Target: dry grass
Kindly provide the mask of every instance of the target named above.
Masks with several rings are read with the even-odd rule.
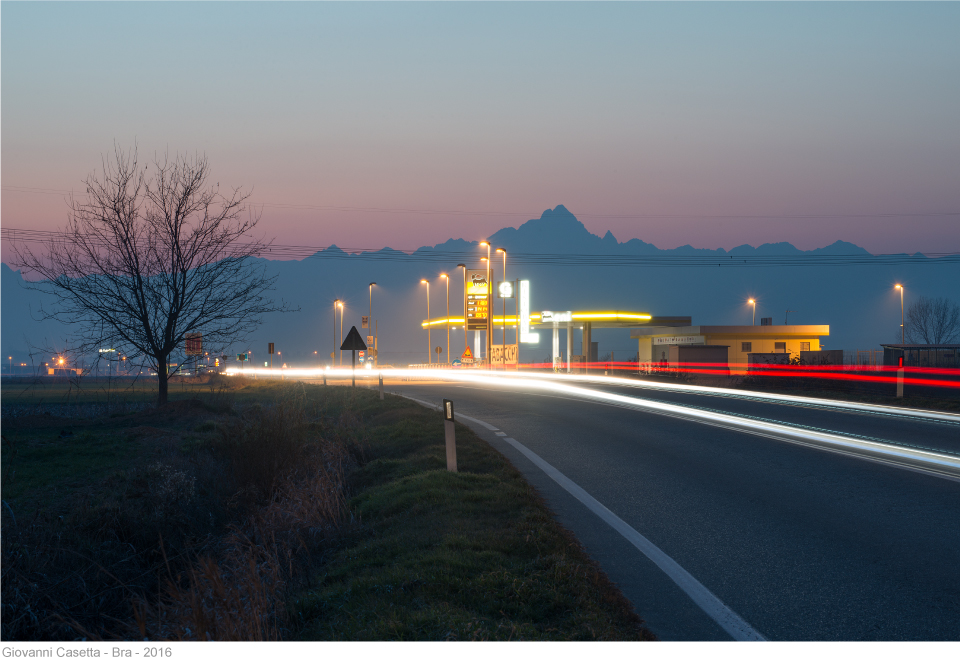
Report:
[[[4,501],[2,639],[150,638],[155,639],[278,639],[285,619],[284,591],[325,539],[337,531],[345,516],[344,473],[358,451],[356,417],[321,409],[299,386],[271,387],[272,403],[246,405],[213,417],[207,405],[207,421],[183,429],[169,426],[185,419],[184,410],[152,411],[132,420],[107,443],[94,427],[64,447],[80,447],[97,456],[99,443],[111,450],[135,441],[149,448],[133,465],[121,470],[91,466],[88,484],[78,484],[70,496],[52,500],[25,520],[22,511],[30,499],[13,500],[20,516]],[[19,469],[27,470],[27,460],[46,461],[50,453],[27,453]]]

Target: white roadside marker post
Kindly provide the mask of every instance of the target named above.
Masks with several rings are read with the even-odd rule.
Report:
[[[379,396],[380,400],[384,400],[383,381],[382,373],[380,373],[379,376]]]
[[[455,436],[455,428],[453,402],[447,399],[443,399],[444,423],[447,466],[448,471],[457,472],[457,466]]]

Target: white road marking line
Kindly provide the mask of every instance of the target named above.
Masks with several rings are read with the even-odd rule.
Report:
[[[455,418],[461,418],[471,422],[477,423],[487,429],[495,432],[499,435],[506,435],[505,433],[499,432],[498,428],[482,420],[477,419],[460,413],[455,413]]]
[[[484,421],[455,412],[455,419],[460,418],[476,423],[489,430],[496,432],[500,435],[505,435],[505,433],[501,433],[498,428]],[[429,402],[406,395],[399,395],[404,397],[427,407],[439,409],[439,404]]]
[[[559,485],[620,534],[654,563],[712,619],[737,641],[767,641],[764,637],[718,598],[673,559],[589,494],[582,488],[536,454],[514,439],[504,436],[504,440],[519,451]]]
[[[543,459],[513,438],[501,438],[520,452],[565,490],[577,499],[639,550],[657,566],[712,619],[737,641],[768,641],[764,637],[718,598],[673,559],[575,483]],[[455,416],[496,432],[497,436],[506,436],[494,426],[482,420],[456,412]],[[432,408],[436,405],[404,394],[400,396]]]

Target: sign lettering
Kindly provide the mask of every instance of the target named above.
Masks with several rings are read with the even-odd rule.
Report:
[[[468,270],[467,273],[465,293],[467,330],[486,330],[489,308],[490,284],[485,270]]]
[[[685,335],[687,336],[659,337],[653,337],[653,345],[690,345],[705,344],[705,337],[703,336]]]
[[[491,364],[495,366],[498,365],[516,365],[518,362],[518,344],[509,344],[505,346],[501,345],[493,345],[491,348]]]

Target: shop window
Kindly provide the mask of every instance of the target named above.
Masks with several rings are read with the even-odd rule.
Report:
[[[810,342],[800,342],[800,350],[803,351],[810,351]]]
[[[775,342],[774,347],[774,352],[781,352],[785,353],[786,351],[786,342]]]
[[[752,352],[752,342],[742,342],[741,345],[741,352],[743,352],[747,353]]]

